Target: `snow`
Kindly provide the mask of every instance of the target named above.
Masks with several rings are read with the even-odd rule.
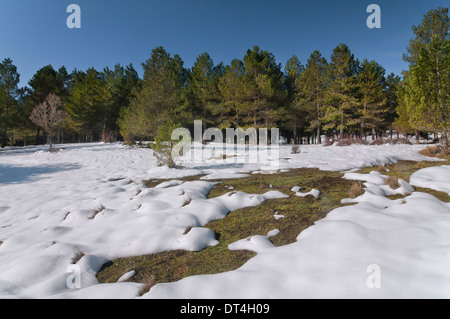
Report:
[[[270,241],[270,237],[273,237],[279,234],[279,230],[276,229],[269,232],[267,236],[263,236],[257,235],[246,238],[233,243],[228,246],[229,250],[248,250],[260,253],[268,249],[275,248],[274,244]]]
[[[320,191],[316,189],[312,189],[310,192],[304,193],[296,192],[295,196],[302,197],[310,196],[314,196],[317,200],[318,199],[320,195]]]
[[[419,187],[428,188],[448,193],[450,196],[450,166],[446,165],[442,165],[444,166],[426,168],[417,172],[412,175],[410,180],[411,184]]]
[[[428,194],[416,192],[402,200],[390,200],[380,195],[371,194],[370,199],[362,200],[363,195],[356,205],[339,208],[331,212],[327,217],[301,233],[294,244],[282,247],[271,247],[268,237],[256,236],[234,243],[232,248],[244,248],[257,251],[258,255],[236,271],[210,276],[198,276],[187,278],[175,283],[156,285],[144,298],[249,298],[315,298],[450,298],[450,204],[442,202]],[[379,275],[379,287],[372,285],[374,275]]]
[[[225,218],[230,212],[246,207],[258,206],[269,200],[290,196],[275,190],[259,195],[232,191],[217,198],[206,198],[217,178],[242,178],[255,173],[268,173],[265,163],[222,163],[216,160],[198,165],[188,164],[182,169],[158,168],[151,150],[112,144],[65,144],[58,153],[48,153],[45,147],[10,148],[0,151],[0,298],[136,298],[143,285],[125,282],[133,273],[127,273],[115,284],[99,284],[95,276],[103,264],[115,258],[136,256],[178,249],[196,251],[218,244],[214,233],[204,226],[211,221]],[[265,236],[254,236],[240,240],[230,245],[230,249],[246,248],[257,252],[257,256],[237,270],[222,274],[190,277],[176,283],[155,285],[143,298],[237,298],[362,297],[449,297],[450,207],[432,196],[416,192],[403,180],[399,190],[393,190],[384,184],[385,177],[380,174],[356,174],[356,168],[394,163],[400,160],[431,160],[417,152],[425,147],[413,145],[389,145],[375,146],[355,145],[344,147],[302,146],[302,154],[290,156],[290,145],[280,147],[279,170],[304,167],[312,167],[332,171],[350,171],[345,177],[365,181],[366,193],[353,201],[356,205],[339,208],[300,234],[296,243],[283,247],[274,247],[269,238],[278,235],[276,229]],[[410,182],[415,185],[422,183],[449,192],[448,166],[422,170]],[[367,267],[373,264],[381,266],[382,289],[367,289]],[[68,288],[68,277],[78,268],[82,288]],[[413,193],[403,200],[389,200],[385,196],[394,192]],[[144,180],[174,179],[151,188],[144,186]],[[200,181],[183,182],[181,178],[194,175],[204,176]],[[73,258],[79,250],[85,254],[73,265]],[[318,196],[320,190],[313,190],[309,195]],[[299,186],[293,192],[303,195]],[[275,213],[274,218],[283,217]]]

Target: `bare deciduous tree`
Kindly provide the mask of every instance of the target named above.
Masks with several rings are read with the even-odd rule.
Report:
[[[53,149],[52,145],[52,138],[56,129],[64,122],[67,113],[64,109],[62,99],[53,93],[48,96],[44,102],[36,106],[33,110],[30,117],[31,121],[35,124],[43,129],[48,135],[49,142],[50,146],[50,151],[54,150]]]

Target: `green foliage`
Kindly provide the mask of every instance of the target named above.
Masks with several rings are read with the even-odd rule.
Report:
[[[385,70],[377,62],[364,59],[360,67],[360,71],[357,77],[357,80],[359,88],[359,94],[360,106],[356,112],[361,131],[363,134],[368,128],[373,132],[382,125],[385,117],[387,100],[383,90],[385,85],[384,78]]]
[[[190,70],[185,91],[186,107],[195,119],[202,120],[205,126],[210,125],[215,125],[216,123],[214,116],[217,113],[215,109],[217,105],[221,103],[222,100],[219,89],[219,81],[225,71],[222,63],[216,66],[208,53],[205,52],[198,56],[191,70]]]
[[[85,134],[89,137],[91,142],[93,139],[93,132],[97,130],[101,127],[101,121],[99,121],[104,112],[102,112],[109,97],[105,83],[102,79],[102,75],[92,67],[85,72],[76,72],[72,75],[71,88],[67,109],[70,115],[76,129],[81,134]]]
[[[448,16],[448,8],[439,7],[439,8],[428,11],[424,16],[422,23],[418,26],[413,26],[411,30],[415,33],[415,38],[410,40],[410,44],[407,50],[407,54],[403,55],[404,60],[412,65],[415,65],[422,49],[427,45],[431,43],[431,38],[436,37],[442,40],[447,39],[448,41],[449,36],[450,20]]]
[[[386,103],[385,124],[392,124],[398,117],[397,110],[398,106],[398,102],[397,95],[398,89],[401,82],[401,78],[393,73],[390,73],[385,80],[385,88],[384,90],[386,99]]]
[[[0,63],[0,106],[1,110],[0,115],[0,127],[1,147],[5,147],[8,140],[8,130],[12,129],[19,113],[19,107],[18,100],[21,93],[20,89],[17,87],[21,79],[16,67],[11,59],[4,59],[2,63]]]
[[[411,45],[408,51],[411,55],[409,71],[405,73],[405,78],[398,93],[399,103],[398,113],[399,117],[395,126],[405,129],[417,131],[437,132],[441,133],[444,149],[447,149],[449,127],[450,103],[450,39],[449,35],[450,25],[448,17],[448,9],[439,8],[438,10],[432,10],[425,15],[424,20],[420,26],[413,28],[417,38],[411,40]]]
[[[131,141],[138,139],[154,138],[158,131],[158,127],[169,120],[182,121],[187,119],[187,113],[183,106],[183,90],[187,75],[186,71],[183,67],[183,62],[177,54],[173,57],[160,46],[152,51],[152,57],[143,63],[144,73],[144,78],[142,83],[142,87],[139,91],[135,91],[135,96],[130,102],[130,107],[122,111],[119,121],[121,132],[125,139]]]
[[[178,143],[172,140],[172,134],[175,129],[180,127],[182,125],[175,125],[170,119],[168,122],[161,125],[158,129],[158,133],[155,138],[155,143],[150,145],[154,152],[154,156],[156,157],[158,166],[167,166],[170,168],[174,168],[176,165],[176,160],[177,156],[173,154],[174,152],[174,146]]]
[[[284,87],[283,76],[281,69],[281,65],[276,63],[274,55],[268,51],[260,50],[259,46],[254,46],[253,50],[248,50],[244,58],[245,70],[245,80],[243,84],[243,91],[244,99],[247,103],[247,116],[244,121],[244,125],[251,125],[254,127],[276,127],[277,123],[280,118],[280,113],[279,106],[283,104],[287,96],[287,92]]]
[[[243,125],[243,120],[248,112],[248,104],[245,98],[242,94],[244,90],[245,74],[245,67],[243,61],[238,59],[234,59],[229,66],[226,66],[224,74],[219,80],[218,86],[223,100],[216,108],[217,111],[212,113],[218,118],[219,128],[238,127]]]
[[[316,135],[318,138],[318,143],[320,143],[320,134],[322,125],[321,120],[325,114],[325,109],[324,102],[325,94],[329,81],[329,68],[328,63],[325,58],[321,56],[320,52],[316,50],[312,53],[300,78],[296,80],[297,93],[296,96],[297,105],[303,105],[304,109],[303,115],[307,117],[307,129],[310,131],[316,130]]]
[[[412,27],[415,37],[411,41],[404,58],[411,64],[403,79],[393,74],[385,75],[385,70],[377,62],[364,59],[361,64],[354,56],[347,45],[341,43],[334,49],[329,62],[317,51],[313,52],[304,67],[295,54],[288,60],[283,72],[273,53],[263,50],[256,46],[248,50],[242,59],[234,59],[229,65],[215,64],[210,55],[205,52],[199,55],[190,69],[185,69],[180,55],[171,55],[162,47],[154,48],[149,59],[142,64],[144,75],[141,80],[132,64],[124,67],[118,64],[111,69],[107,67],[101,71],[91,68],[85,71],[75,70],[69,74],[64,66],[56,71],[50,64],[38,70],[25,88],[18,88],[20,75],[10,59],[5,59],[0,65],[0,131],[1,145],[14,144],[18,138],[26,144],[34,136],[35,142],[43,141],[40,129],[29,120],[32,109],[52,93],[61,97],[70,115],[55,134],[59,137],[70,137],[71,141],[117,140],[122,136],[126,142],[133,143],[137,140],[153,140],[162,125],[171,121],[192,129],[193,119],[202,120],[205,127],[216,127],[223,129],[233,127],[279,127],[284,136],[301,143],[304,136],[313,137],[320,143],[321,133],[343,137],[379,133],[394,128],[404,133],[417,133],[424,131],[440,133],[444,140],[448,134],[449,98],[449,29],[448,8],[438,8],[427,13],[420,25]]]
[[[339,131],[340,138],[344,138],[344,130],[349,130],[358,123],[355,118],[355,114],[358,103],[356,96],[357,92],[357,74],[359,62],[354,57],[347,45],[341,43],[335,48],[331,57],[331,61],[329,70],[330,78],[330,83],[325,94],[326,113],[321,119],[324,124],[324,130],[335,129]]]

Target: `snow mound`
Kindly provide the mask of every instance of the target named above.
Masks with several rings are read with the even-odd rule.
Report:
[[[270,237],[273,237],[279,234],[279,230],[276,229],[269,232],[266,236],[262,236],[258,235],[249,237],[245,239],[238,241],[228,245],[229,250],[248,250],[260,253],[267,250],[275,247],[273,243],[270,241]]]
[[[433,167],[422,169],[412,175],[410,179],[411,184],[419,187],[428,188],[448,193],[450,195],[450,165],[444,165],[439,167]]]

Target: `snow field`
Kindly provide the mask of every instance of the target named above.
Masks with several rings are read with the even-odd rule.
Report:
[[[135,298],[143,285],[123,281],[133,274],[125,274],[118,284],[100,285],[95,276],[102,265],[111,259],[142,255],[176,249],[195,251],[217,244],[214,233],[203,226],[213,220],[224,218],[230,212],[241,208],[260,205],[267,200],[289,196],[273,190],[261,196],[232,191],[218,198],[208,199],[207,195],[214,186],[208,179],[245,177],[249,174],[263,172],[264,164],[235,164],[215,162],[187,166],[183,169],[158,168],[150,150],[101,143],[65,145],[61,152],[51,154],[38,147],[0,151],[0,298]],[[380,174],[347,173],[347,178],[365,180],[366,193],[355,200],[356,205],[340,208],[299,235],[297,243],[283,247],[273,247],[269,238],[277,234],[277,229],[264,236],[253,236],[230,245],[229,249],[251,249],[259,254],[238,270],[223,274],[191,277],[176,283],[155,285],[144,298],[241,298],[360,297],[404,296],[409,297],[449,297],[448,280],[449,205],[427,194],[413,193],[404,200],[391,201],[384,196],[397,192],[384,185],[384,177]],[[399,160],[430,160],[417,152],[424,147],[407,145],[358,146],[343,147],[303,146],[301,154],[290,154],[290,146],[280,147],[280,169],[311,167],[336,171],[393,163]],[[372,290],[367,288],[367,267],[372,264],[379,264],[382,274],[382,289]],[[69,288],[67,282],[74,256],[79,250],[85,254],[76,263],[80,270],[81,288]],[[443,172],[422,172],[422,182],[430,186]],[[144,186],[144,179],[173,179],[150,189]],[[201,181],[183,183],[180,179],[190,175],[206,175]],[[411,187],[403,180],[400,191],[411,193]],[[295,192],[303,196],[299,188]],[[445,178],[440,187],[445,187]]]

